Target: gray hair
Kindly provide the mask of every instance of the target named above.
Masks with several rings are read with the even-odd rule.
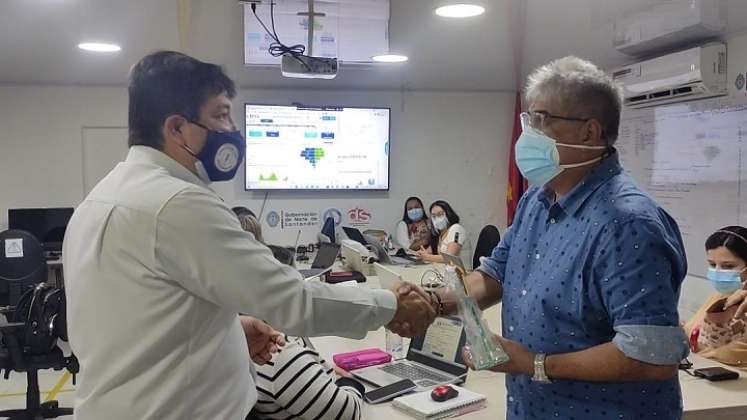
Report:
[[[530,74],[525,88],[527,105],[541,98],[545,98],[556,101],[570,116],[595,119],[601,124],[602,130],[601,138],[609,145],[613,145],[618,136],[622,102],[622,89],[611,77],[591,62],[572,56],[566,56],[539,67]]]

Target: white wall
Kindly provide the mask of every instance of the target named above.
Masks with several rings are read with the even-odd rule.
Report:
[[[387,92],[242,90],[235,103],[235,120],[243,125],[243,102],[330,104],[392,107],[391,188],[389,192],[332,192],[270,193],[265,210],[322,212],[331,207],[346,211],[359,206],[372,212],[371,227],[390,230],[401,215],[404,197],[417,194],[427,203],[440,197],[453,204],[475,241],[481,225],[492,223],[505,228],[505,191],[509,141],[514,95],[502,93]],[[124,88],[28,86],[0,86],[0,192],[0,228],[7,226],[7,207],[75,206],[83,197],[82,127],[87,126],[127,126],[127,96]],[[265,193],[243,191],[243,174],[232,182],[213,185],[228,203],[244,205],[258,211]],[[266,239],[273,243],[292,244],[298,229],[270,228],[263,219]],[[320,227],[304,229],[301,243],[312,241]]]
[[[109,88],[0,86],[0,229],[7,227],[7,208],[20,207],[75,206],[83,197],[82,150],[82,127],[90,125],[126,125],[127,115],[126,90],[119,88]]]
[[[744,86],[740,89],[737,89],[735,82],[740,73],[747,78],[747,34],[742,34],[727,39],[727,84],[730,96],[740,97],[747,96],[747,90]],[[700,277],[688,276],[683,285],[679,306],[680,315],[682,319],[688,319],[693,316],[696,311],[714,290],[706,280]],[[705,253],[703,253],[702,258],[688,261],[689,266],[706,265]],[[738,220],[724,220],[722,224],[724,226],[738,224]],[[704,244],[706,238],[699,238],[700,245]]]

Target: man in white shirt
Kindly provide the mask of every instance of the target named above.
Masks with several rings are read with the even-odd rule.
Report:
[[[75,418],[79,420],[186,419],[244,419],[257,399],[249,353],[259,363],[266,362],[283,342],[279,335],[259,318],[289,334],[359,337],[384,325],[404,336],[424,330],[436,315],[426,294],[414,286],[394,291],[350,288],[303,281],[295,270],[276,261],[270,251],[242,228],[229,207],[208,186],[209,182],[233,178],[245,151],[244,141],[231,119],[231,99],[236,95],[234,84],[219,67],[176,52],[158,52],[145,57],[132,69],[129,90],[129,154],[92,191],[76,211],[67,228],[63,253],[67,299],[67,314],[70,343],[81,364],[81,376],[76,393]]]

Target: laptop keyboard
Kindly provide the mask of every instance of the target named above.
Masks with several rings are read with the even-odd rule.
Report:
[[[387,365],[380,368],[383,371],[398,377],[409,379],[415,381],[425,379],[439,383],[446,382],[452,379],[446,376],[437,374],[429,370],[414,364],[398,363]]]

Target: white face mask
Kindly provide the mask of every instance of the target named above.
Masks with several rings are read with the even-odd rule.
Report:
[[[443,216],[432,217],[432,220],[434,228],[439,231],[442,231],[447,228],[448,224],[448,220],[446,216],[442,215]]]

